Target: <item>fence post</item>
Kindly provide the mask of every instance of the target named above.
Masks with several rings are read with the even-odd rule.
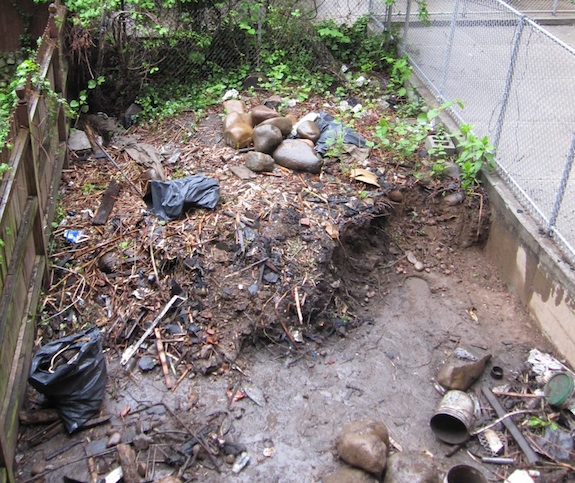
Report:
[[[500,138],[510,93],[511,85],[513,80],[516,62],[519,50],[520,43],[526,17],[525,16],[521,16],[515,32],[510,59],[503,95],[501,102],[501,107],[497,121],[493,142],[493,145],[497,147],[499,143]]]
[[[16,110],[16,114],[17,124],[21,127],[29,128],[29,115],[28,111],[27,90],[25,86],[20,86],[15,89],[18,98]]]
[[[559,0],[554,0],[552,12],[552,16],[553,15],[555,16],[557,11],[558,3]]]
[[[48,30],[50,38],[54,39],[58,37],[59,33],[58,28],[56,24],[55,17],[56,17],[57,9],[56,5],[53,3],[51,3],[48,8],[49,12],[48,26]]]
[[[410,18],[411,10],[411,0],[407,0],[406,11],[404,30],[402,41],[402,50],[404,54],[407,52],[407,48],[408,30]]]
[[[569,178],[575,156],[575,133],[574,133],[568,153],[567,152],[566,160],[559,188],[552,210],[551,214],[546,226],[545,231],[546,235],[551,235],[559,213]]]
[[[454,1],[454,6],[450,29],[447,46],[445,59],[443,67],[443,72],[442,83],[441,81],[439,92],[442,97],[444,97],[445,84],[446,84],[452,49],[456,23],[458,10],[459,6],[459,0]]]

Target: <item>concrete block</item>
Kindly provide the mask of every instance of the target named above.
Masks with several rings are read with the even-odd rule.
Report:
[[[447,157],[451,156],[455,154],[455,146],[450,138],[442,136],[440,138],[436,135],[431,135],[426,137],[425,144],[425,148],[428,153],[432,152],[439,150],[440,152],[443,151]],[[439,157],[437,153],[432,154],[432,157]]]

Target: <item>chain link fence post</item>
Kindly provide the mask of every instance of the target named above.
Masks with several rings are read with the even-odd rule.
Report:
[[[440,95],[444,98],[445,85],[447,81],[447,77],[451,58],[451,53],[452,51],[456,25],[459,3],[460,0],[456,0],[454,3],[454,7],[451,22],[447,45],[446,53],[443,68],[442,75],[442,79],[439,91]]]
[[[566,161],[562,175],[558,192],[553,205],[550,217],[547,224],[545,231],[547,235],[551,235],[552,232],[559,213],[566,190],[575,155],[575,133],[574,133],[569,150],[566,157]]]
[[[517,58],[521,42],[521,39],[526,17],[525,16],[521,16],[516,28],[512,46],[512,50],[510,58],[509,68],[507,73],[501,105],[501,106],[495,130],[493,143],[496,148],[499,142],[509,98],[511,87],[513,80]]]

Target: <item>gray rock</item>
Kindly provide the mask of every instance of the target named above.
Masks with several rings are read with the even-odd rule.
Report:
[[[247,167],[243,165],[238,165],[240,166],[231,166],[230,169],[231,172],[240,179],[245,180],[256,178],[257,176],[254,172]]]
[[[265,172],[273,171],[275,164],[274,159],[268,154],[261,152],[254,151],[247,153],[245,159],[245,163],[246,167],[253,171],[258,172]]]
[[[84,131],[75,129],[71,129],[68,140],[68,147],[70,150],[75,152],[91,150],[91,145],[87,136]]]
[[[265,125],[270,124],[275,126],[279,128],[284,138],[290,134],[293,127],[293,121],[286,117],[275,117],[277,118],[272,118],[261,122],[260,125]]]
[[[262,103],[266,106],[270,108],[276,110],[278,109],[282,102],[281,97],[277,95],[273,95],[269,97]]]
[[[263,121],[274,118],[280,117],[280,114],[276,110],[271,108],[264,105],[260,105],[254,107],[251,112],[252,117],[254,126],[256,126]]]
[[[156,360],[149,356],[143,355],[140,359],[138,365],[140,369],[141,370],[145,372],[150,371],[154,368],[157,364]]]
[[[461,168],[454,162],[450,161],[446,161],[444,165],[445,166],[445,170],[443,172],[443,176],[459,179],[461,178]]]
[[[322,483],[375,483],[378,481],[367,473],[359,469],[350,467],[342,467],[334,472],[322,478]]]
[[[294,170],[304,171],[317,174],[321,171],[323,161],[319,158],[313,149],[305,143],[297,140],[292,140],[288,139],[283,141],[273,153],[273,158],[278,165]]]
[[[462,203],[465,198],[465,194],[463,191],[459,191],[445,196],[443,200],[447,205],[452,206]]]
[[[140,435],[135,436],[133,440],[133,445],[136,451],[146,451],[153,442],[153,440],[151,437],[144,434],[140,434]]]
[[[106,446],[108,448],[116,446],[121,442],[121,434],[118,432],[114,432],[107,441]]]
[[[253,131],[253,142],[255,150],[261,152],[261,153],[272,154],[281,143],[283,140],[283,136],[281,131],[278,127],[268,124],[266,125],[260,125],[255,127]]]
[[[384,483],[439,483],[439,475],[431,457],[423,454],[412,452],[398,452],[389,457],[385,474]]]
[[[297,128],[297,136],[303,139],[308,139],[314,142],[314,143],[319,139],[320,135],[320,128],[315,122],[311,121],[303,121]]]

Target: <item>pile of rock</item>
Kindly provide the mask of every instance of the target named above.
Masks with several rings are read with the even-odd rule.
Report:
[[[388,457],[390,440],[387,428],[384,423],[369,419],[362,419],[348,424],[343,427],[337,438],[336,449],[339,458],[351,466],[344,466],[322,479],[322,483],[372,483],[380,480],[381,476],[384,475],[383,483],[439,483],[439,474],[433,463],[432,458],[422,453],[408,452],[398,452]]]
[[[246,166],[251,170],[257,172],[274,170],[275,164],[294,170],[310,172],[316,174],[320,172],[323,162],[322,158],[314,151],[314,144],[320,136],[320,127],[311,120],[305,119],[298,123],[293,115],[281,116],[276,109],[279,104],[278,100],[272,97],[263,104],[252,108],[251,112],[246,112],[244,102],[234,99],[225,101],[226,116],[224,122],[224,142],[234,149],[246,148],[253,143],[254,150],[248,153],[245,160]],[[296,134],[294,139],[288,139],[292,134]]]

